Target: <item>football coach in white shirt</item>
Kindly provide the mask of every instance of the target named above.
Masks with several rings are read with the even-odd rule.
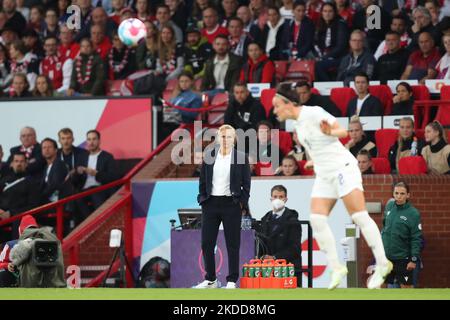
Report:
[[[220,224],[223,224],[228,256],[228,265],[227,288],[231,289],[236,288],[236,283],[239,277],[239,260],[241,217],[241,210],[243,206],[247,206],[250,194],[251,176],[248,158],[246,154],[235,149],[236,135],[235,129],[229,125],[223,125],[218,130],[217,139],[218,143],[208,156],[206,149],[200,176],[198,201],[202,208],[202,238],[201,242],[206,273],[204,281],[194,288],[217,288],[218,284],[215,272],[215,258],[214,251]]]

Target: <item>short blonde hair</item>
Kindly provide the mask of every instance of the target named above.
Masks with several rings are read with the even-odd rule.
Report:
[[[236,131],[235,128],[230,125],[226,124],[223,125],[218,128],[218,132],[220,132],[226,130],[232,130],[233,134],[236,135]]]
[[[217,131],[217,139],[219,136],[220,132],[227,130],[231,130],[234,136],[234,143],[237,143],[237,137],[235,128],[230,125],[226,124],[225,124],[221,126],[220,126]]]

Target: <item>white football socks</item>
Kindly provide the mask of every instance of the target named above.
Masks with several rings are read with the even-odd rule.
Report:
[[[328,217],[324,215],[312,213],[310,215],[310,220],[311,226],[313,230],[313,236],[318,242],[320,248],[326,255],[331,268],[335,271],[343,267],[339,262],[336,248],[336,244],[334,236],[329,226],[328,221]]]
[[[375,222],[369,215],[367,211],[361,211],[353,214],[352,219],[360,228],[363,235],[368,245],[371,249],[376,260],[376,265],[385,265],[389,262],[386,257],[384,248],[380,232]]]

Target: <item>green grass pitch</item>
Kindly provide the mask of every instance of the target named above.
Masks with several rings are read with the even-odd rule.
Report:
[[[378,290],[358,289],[337,289],[333,291],[329,291],[325,289],[285,289],[281,290],[271,289],[238,289],[234,290],[216,289],[207,289],[203,290],[189,289],[114,289],[110,288],[76,289],[34,289],[9,288],[5,289],[0,289],[0,300],[122,300],[238,300],[431,300],[450,300],[450,289],[382,289]]]

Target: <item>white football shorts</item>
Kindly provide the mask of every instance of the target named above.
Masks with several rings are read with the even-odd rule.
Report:
[[[364,191],[362,183],[362,178],[358,165],[352,163],[348,163],[341,169],[337,171],[333,174],[328,175],[324,177],[316,176],[311,195],[312,198],[325,198],[338,199],[348,194],[355,189],[359,189],[362,191]]]

